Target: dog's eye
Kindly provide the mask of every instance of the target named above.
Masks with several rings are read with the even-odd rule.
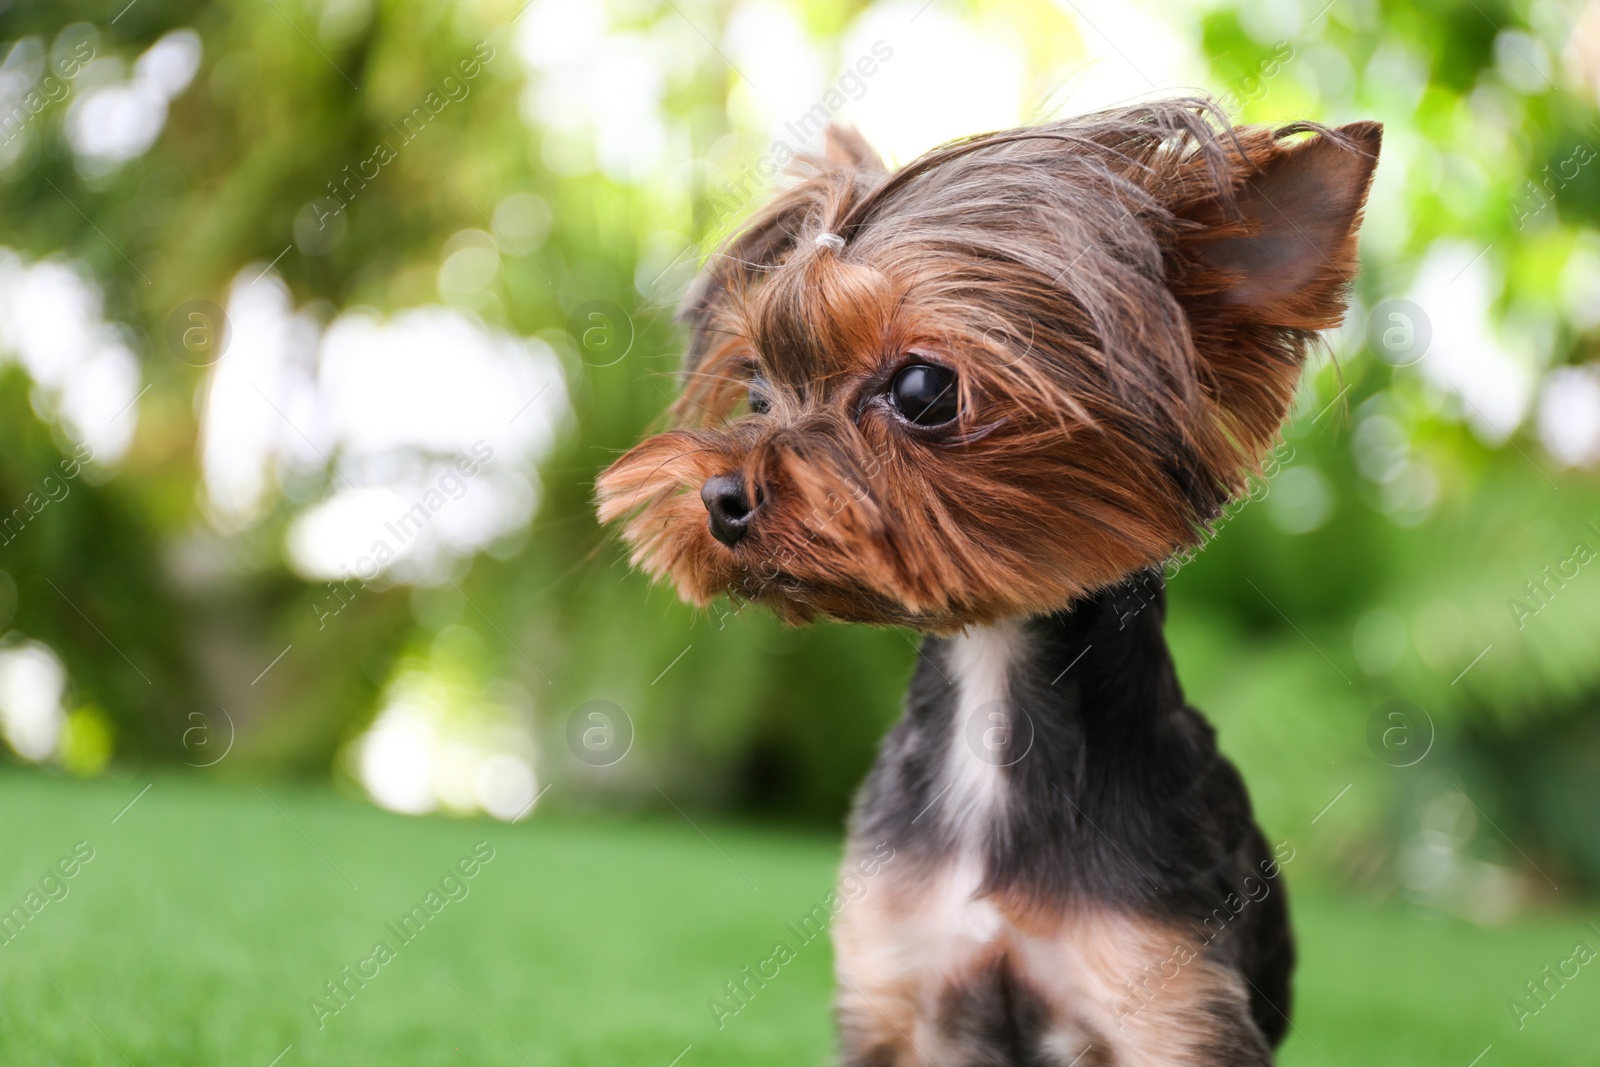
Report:
[[[894,378],[889,389],[890,399],[897,411],[910,422],[922,426],[936,426],[951,422],[959,413],[959,399],[956,373],[946,368],[925,363],[904,367]]]
[[[748,387],[748,406],[751,413],[760,415],[768,413],[771,408],[767,382],[763,378],[757,377],[751,380]]]

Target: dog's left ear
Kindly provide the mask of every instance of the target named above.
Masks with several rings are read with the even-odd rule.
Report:
[[[1309,330],[1335,326],[1344,311],[1344,289],[1356,270],[1356,229],[1378,159],[1383,127],[1377,122],[1359,122],[1329,131],[1319,131],[1299,143],[1284,144],[1286,131],[1240,131],[1244,159],[1235,159],[1232,198],[1219,196],[1179,211],[1200,225],[1181,239],[1201,276],[1188,279],[1192,297],[1210,295],[1214,304],[1234,308],[1262,325]]]
[[[1294,126],[1278,130],[1237,128],[1230,139],[1224,177],[1218,182],[1218,161],[1192,158],[1189,180],[1181,181],[1168,207],[1180,221],[1170,282],[1188,316],[1203,385],[1237,443],[1254,458],[1274,437],[1292,399],[1307,346],[1314,332],[1339,325],[1345,310],[1348,286],[1357,268],[1357,230],[1379,155],[1382,127],[1376,122],[1359,122],[1336,129]]]

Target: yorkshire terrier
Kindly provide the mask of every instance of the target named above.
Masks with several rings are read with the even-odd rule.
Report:
[[[794,181],[708,261],[683,307],[691,333],[675,427],[633,447],[598,479],[601,521],[623,520],[634,563],[702,606],[719,594],[768,606],[791,623],[826,617],[913,628],[926,633],[905,706],[855,804],[846,854],[847,873],[887,841],[896,857],[834,921],[842,1062],[850,1067],[1269,1066],[1289,1024],[1293,944],[1276,855],[1256,825],[1245,786],[1200,713],[1186,704],[1163,635],[1162,562],[1197,544],[1276,439],[1316,333],[1340,323],[1356,261],[1357,228],[1380,148],[1380,124],[1236,126],[1210,101],[1149,103],[952,142],[891,173],[856,133],[830,129],[823,154],[800,161]]]

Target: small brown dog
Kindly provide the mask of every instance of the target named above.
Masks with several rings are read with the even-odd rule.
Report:
[[[831,130],[826,151],[708,263],[685,308],[692,332],[676,428],[642,442],[599,479],[601,520],[623,519],[634,562],[702,606],[719,593],[764,604],[795,623],[819,616],[915,628],[928,633],[902,721],[887,740],[852,817],[849,867],[887,841],[897,859],[835,923],[844,1063],[854,1066],[1268,1065],[1287,1027],[1293,952],[1278,863],[1255,824],[1245,788],[1200,715],[1185,704],[1162,636],[1163,594],[1154,567],[1199,540],[1278,434],[1312,338],[1340,321],[1381,134],[1379,125],[1236,127],[1210,102],[1178,99],[972,138],[931,152],[892,175],[856,135]]]

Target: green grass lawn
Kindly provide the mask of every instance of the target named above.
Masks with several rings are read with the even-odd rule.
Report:
[[[327,791],[161,777],[124,812],[150,779],[80,783],[13,771],[0,775],[0,910],[22,902],[80,841],[94,852],[0,950],[0,1064],[269,1067],[393,1065],[436,1064],[637,1067],[736,1065],[822,1065],[830,1060],[830,950],[821,939],[808,946],[721,1029],[706,1005],[745,965],[757,962],[829,891],[838,844],[829,837],[671,817],[633,821],[538,814],[521,824],[397,817]],[[1297,1027],[1281,1059],[1291,1067],[1465,1067],[1491,1044],[1479,1067],[1600,1064],[1593,1028],[1600,1002],[1600,962],[1587,967],[1519,1032],[1507,1003],[1545,965],[1565,960],[1578,939],[1600,949],[1600,937],[1577,915],[1555,915],[1487,931],[1293,885],[1302,946]],[[475,848],[494,857],[446,888],[454,895],[405,943],[390,927],[431,892]],[[372,975],[340,1005],[323,990],[348,965]],[[372,955],[379,940],[392,950],[385,963]]]

